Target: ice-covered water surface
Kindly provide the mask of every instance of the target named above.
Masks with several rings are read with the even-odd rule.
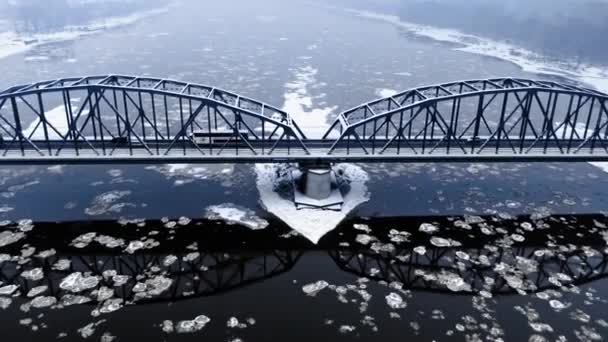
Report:
[[[164,7],[160,8],[142,11],[123,16],[109,17],[92,21],[85,25],[73,26],[67,26],[61,31],[49,33],[39,33],[25,34],[13,31],[0,32],[0,58],[4,58],[16,54],[25,52],[37,46],[44,44],[73,40],[85,36],[99,33],[105,30],[117,28],[135,23],[143,19],[156,15],[168,12],[175,4],[173,3]],[[40,58],[47,58],[43,56],[27,57],[33,60]]]
[[[316,77],[319,71],[318,69],[310,65],[305,65],[292,71],[292,76],[289,82],[285,84],[284,104],[282,109],[291,115],[292,117],[310,138],[321,138],[328,128],[330,117],[336,110],[338,106],[315,107],[315,100],[324,98],[326,94],[322,94],[313,95],[311,90],[317,90],[328,85],[317,81]]]
[[[313,247],[301,237],[264,230],[254,231],[220,223],[187,219],[112,223],[101,221],[74,222],[70,228],[61,223],[27,222],[5,224],[0,228],[3,244],[0,248],[0,310],[3,329],[32,340],[73,339],[87,336],[92,340],[111,341],[108,336],[130,340],[133,334],[150,336],[146,340],[162,340],[166,334],[196,334],[195,338],[216,341],[237,338],[252,341],[262,340],[282,317],[277,316],[275,299],[290,302],[290,314],[273,333],[279,340],[310,341],[293,333],[305,330],[332,342],[343,334],[365,341],[435,340],[500,341],[598,341],[608,328],[604,313],[608,297],[605,285],[608,231],[605,215],[554,216],[537,214],[530,216],[442,216],[353,220]],[[138,320],[124,318],[137,315]],[[19,238],[7,237],[19,233]]]
[[[219,220],[226,222],[228,224],[237,224],[242,225],[253,230],[265,229],[269,224],[267,221],[259,217],[251,210],[232,204],[223,204],[221,205],[215,205],[207,208],[205,218],[218,221]]]
[[[608,91],[608,67],[585,65],[573,65],[569,63],[553,59],[514,45],[468,34],[463,33],[457,30],[440,28],[401,21],[399,17],[375,12],[356,10],[348,10],[360,17],[383,21],[405,29],[412,34],[443,42],[458,44],[456,50],[498,58],[514,63],[527,72],[541,74],[555,75],[572,79],[589,84],[601,91]]]
[[[43,140],[47,138],[50,139],[61,140],[63,135],[64,137],[69,130],[68,115],[65,106],[62,105],[45,112],[45,119],[48,124],[46,128],[46,137],[44,127],[40,118],[37,118],[29,124],[29,125],[23,132],[26,137],[31,137],[33,139],[38,139]],[[72,104],[72,112],[78,112],[78,106]],[[88,115],[89,111],[88,109],[83,109],[82,114],[84,116]]]

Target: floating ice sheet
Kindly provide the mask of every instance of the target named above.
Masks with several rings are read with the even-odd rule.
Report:
[[[253,230],[265,229],[269,224],[267,221],[259,217],[251,210],[232,204],[224,204],[207,207],[205,218],[212,220],[219,220],[224,221],[229,224],[237,224],[242,225]]]

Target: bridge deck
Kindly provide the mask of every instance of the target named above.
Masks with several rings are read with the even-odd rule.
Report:
[[[600,146],[584,148],[575,153],[572,152],[581,141],[572,141],[569,155],[567,144],[558,145],[538,143],[538,147],[527,148],[533,141],[531,140],[521,149],[502,142],[497,149],[496,144],[483,147],[481,143],[464,140],[457,143],[451,141],[449,149],[447,142],[410,141],[408,146],[386,148],[380,152],[386,141],[378,140],[373,143],[366,142],[352,149],[345,142],[335,146],[330,142],[319,140],[305,140],[308,152],[295,145],[284,144],[271,150],[273,143],[250,144],[253,150],[244,144],[234,144],[225,146],[187,143],[174,146],[168,151],[168,143],[147,143],[148,150],[142,146],[114,146],[96,141],[89,141],[90,145],[79,142],[80,149],[57,143],[51,144],[51,153],[48,152],[48,146],[45,142],[37,144],[39,150],[13,148],[0,155],[0,165],[29,164],[125,164],[182,163],[254,163],[358,162],[368,163],[391,162],[529,162],[535,161],[558,162],[608,161],[608,153]]]

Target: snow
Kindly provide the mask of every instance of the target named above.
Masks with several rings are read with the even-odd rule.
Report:
[[[10,295],[14,293],[18,288],[18,286],[16,285],[9,285],[1,287],[0,288],[0,295]]]
[[[83,276],[82,272],[76,272],[71,274],[63,279],[59,286],[62,290],[69,291],[75,293],[94,288],[98,285],[99,281],[100,280],[93,276],[87,277]]]
[[[431,234],[436,232],[440,229],[438,227],[432,224],[428,223],[422,223],[419,228],[419,231],[429,234]]]
[[[154,165],[144,168],[147,170],[154,171],[163,175],[168,180],[174,180],[174,186],[182,186],[197,181],[212,179],[222,180],[222,184],[232,184],[229,182],[234,171],[234,165],[208,165],[202,166],[198,164],[166,164],[164,165]]]
[[[253,230],[259,230],[267,228],[269,224],[267,221],[255,215],[255,212],[232,204],[222,204],[208,207],[205,217],[210,220],[222,220],[229,224],[239,224]]]
[[[292,180],[286,176],[281,177],[277,176],[277,172],[283,166],[267,164],[257,164],[256,168],[257,178],[257,186],[262,204],[268,212],[272,213],[292,228],[315,244],[326,234],[337,227],[347,216],[353,210],[361,204],[370,200],[367,186],[368,174],[358,166],[350,164],[339,164],[334,167],[338,174],[338,178],[350,182],[349,192],[343,193],[344,203],[340,211],[328,211],[317,209],[297,209],[292,199],[287,192],[275,191],[281,188],[286,189],[290,187]]]
[[[492,57],[511,62],[519,66],[525,72],[558,76],[571,79],[588,84],[602,92],[608,92],[608,67],[587,65],[583,64],[576,66],[571,65],[565,62],[559,62],[515,45],[463,33],[457,30],[432,27],[401,21],[399,17],[368,11],[350,10],[348,11],[360,17],[382,21],[401,27],[416,35],[443,42],[451,43],[460,45],[454,50]],[[590,163],[607,173],[608,171],[608,163]],[[391,95],[388,89],[378,89],[377,94],[381,96],[386,94]],[[380,91],[385,92],[381,95]]]
[[[47,129],[48,139],[61,140],[60,134],[65,136],[69,129],[65,107],[62,105],[45,112],[45,118],[50,125],[47,125]],[[32,139],[37,140],[44,140],[45,136],[43,124],[40,123],[40,118],[36,118],[23,132],[26,137],[32,135]],[[72,106],[72,113],[78,113],[78,107],[73,105]],[[83,118],[87,115],[89,111],[85,109],[82,113]]]
[[[310,138],[321,138],[328,128],[328,122],[330,115],[338,108],[336,106],[317,108],[313,106],[314,97],[310,93],[310,89],[317,89],[325,85],[317,81],[316,77],[319,70],[308,65],[296,69],[293,74],[294,79],[285,84],[286,91],[284,94],[284,104],[282,109],[291,115],[294,120],[307,135]]]
[[[302,287],[303,292],[307,295],[309,296],[313,296],[313,297],[321,291],[329,286],[329,283],[325,281],[321,280],[314,283],[311,283],[306,285]]]
[[[132,192],[128,190],[121,191],[117,190],[113,190],[99,195],[94,198],[91,206],[85,209],[85,214],[92,216],[97,216],[102,215],[113,212],[117,213],[121,212],[124,207],[131,206],[136,206],[131,203],[122,203],[118,201],[125,197],[129,196]]]
[[[20,232],[2,231],[1,233],[0,231],[0,247],[3,247],[14,243],[20,240],[25,237],[25,234],[22,232]]]
[[[601,91],[608,92],[608,68],[598,66],[584,65],[572,66],[567,63],[554,61],[547,57],[533,52],[515,45],[463,33],[457,30],[432,27],[401,21],[400,17],[367,11],[355,10],[348,10],[356,15],[365,18],[383,21],[403,28],[416,35],[443,42],[451,43],[460,45],[455,50],[497,58],[511,62],[517,65],[526,72],[559,76],[577,80],[591,85]]]
[[[153,16],[168,12],[172,4],[165,7],[138,12],[125,16],[110,17],[103,19],[92,21],[85,25],[79,26],[66,26],[63,31],[51,33],[39,33],[24,35],[12,31],[0,32],[0,58],[4,58],[16,54],[23,53],[39,45],[72,40],[85,36],[99,33],[105,30],[113,29],[132,24],[143,19]],[[28,61],[43,61],[44,56],[29,57]]]
[[[45,308],[54,305],[57,301],[58,300],[54,297],[48,296],[41,296],[33,299],[31,302],[32,307],[37,308]]]
[[[385,297],[387,305],[391,308],[395,310],[398,309],[402,309],[406,307],[406,303],[404,302],[402,297],[398,294],[393,292],[394,293],[391,293]]]
[[[375,94],[380,97],[383,98],[385,98],[390,97],[395,95],[399,92],[397,90],[384,88],[379,88],[378,90],[377,88]]]

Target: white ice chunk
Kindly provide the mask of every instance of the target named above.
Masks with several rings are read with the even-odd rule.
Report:
[[[329,283],[325,281],[321,280],[314,283],[311,283],[306,285],[302,287],[303,292],[310,296],[314,296],[322,290],[329,286]]]
[[[227,204],[217,205],[208,207],[206,213],[205,218],[212,220],[219,220],[224,221],[229,224],[239,224],[253,230],[259,230],[264,229],[269,226],[269,222],[259,217],[251,210],[229,203]]]

